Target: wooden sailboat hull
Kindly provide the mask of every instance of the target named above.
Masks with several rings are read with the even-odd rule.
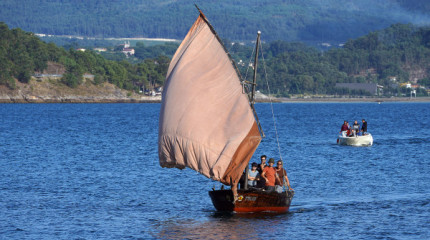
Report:
[[[283,213],[288,212],[294,193],[293,191],[289,191],[281,193],[273,192],[268,192],[255,189],[251,189],[249,190],[238,190],[238,198],[236,202],[233,202],[233,194],[231,190],[218,190],[210,191],[209,194],[215,207],[219,211],[226,211],[242,213],[251,212],[270,212]]]

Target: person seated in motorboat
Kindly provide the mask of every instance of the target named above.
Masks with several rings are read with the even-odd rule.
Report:
[[[362,126],[361,131],[363,135],[367,135],[367,123],[364,118],[363,120],[362,118]]]
[[[260,178],[260,175],[257,169],[258,164],[254,162],[253,162],[251,166],[251,170],[248,173],[248,186],[251,187],[257,187],[257,182]]]
[[[348,129],[346,135],[348,137],[354,137],[355,135],[354,129],[349,125],[349,122],[348,125]]]
[[[340,132],[343,137],[346,137],[348,133],[347,133],[349,129],[349,126],[347,121],[344,121],[344,123],[341,127],[341,131]]]
[[[355,120],[352,128],[353,128],[354,137],[355,136],[357,136],[359,131],[360,131],[360,125],[359,125],[357,120]]]

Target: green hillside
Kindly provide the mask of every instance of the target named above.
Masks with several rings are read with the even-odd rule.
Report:
[[[14,78],[23,83],[28,83],[34,73],[43,73],[47,68],[49,64],[63,66],[59,68],[66,70],[62,75],[61,83],[73,88],[81,84],[83,80],[83,74],[89,74],[94,75],[94,84],[99,84],[105,82],[111,83],[121,88],[129,90],[138,90],[143,87],[145,87],[163,84],[169,61],[169,58],[165,56],[159,56],[156,58],[148,58],[137,64],[132,64],[126,61],[111,61],[92,51],[77,51],[73,49],[68,50],[58,47],[52,43],[46,43],[42,41],[32,33],[26,32],[19,29],[9,29],[7,25],[0,22],[0,84],[5,85],[12,89],[16,88]],[[145,52],[146,47],[142,46],[141,54],[151,54]]]
[[[336,83],[374,83],[383,86],[385,96],[401,95],[408,92],[406,88],[402,88],[402,83],[409,82],[419,84],[423,87],[430,87],[430,27],[418,27],[406,24],[395,24],[383,30],[372,32],[367,35],[348,41],[340,48],[333,48],[327,51],[322,51],[304,44],[281,41],[274,41],[263,45],[263,53],[266,60],[266,67],[270,88],[275,95],[284,97],[297,94],[318,95],[369,95],[369,92],[359,91],[352,91],[335,88]],[[252,48],[238,44],[231,46],[231,42],[225,42],[236,61],[240,64],[243,76],[247,75],[248,62],[251,58]],[[259,74],[257,89],[267,94],[264,69],[260,67]],[[419,88],[416,93],[422,96],[427,94],[424,88]]]
[[[430,27],[418,27],[408,24],[395,24],[388,28],[380,31],[376,31],[356,39],[347,41],[343,47],[322,51],[304,44],[281,41],[275,41],[263,44],[263,50],[270,88],[276,96],[287,96],[299,94],[348,95],[367,95],[370,93],[359,91],[351,91],[335,88],[336,83],[375,83],[384,87],[384,95],[391,96],[406,93],[406,89],[400,87],[402,83],[408,82],[420,84],[425,87],[430,87]],[[163,86],[170,58],[177,45],[171,44],[148,46],[138,42],[135,47],[135,55],[136,63],[130,63],[131,58],[126,58],[124,54],[118,52],[120,61],[108,60],[102,55],[89,50],[84,52],[72,49],[68,50],[58,47],[52,43],[45,43],[31,33],[16,29],[9,30],[5,23],[0,23],[0,83],[14,89],[14,78],[26,84],[34,73],[43,73],[51,63],[63,66],[65,71],[61,80],[63,84],[73,88],[81,84],[83,74],[94,74],[94,84],[108,82],[127,90],[138,90],[143,87]],[[242,71],[243,76],[251,77],[246,68],[251,57],[253,47],[224,40],[225,44]],[[259,75],[258,90],[267,93],[264,80],[265,68],[259,67]],[[417,95],[427,95],[425,89],[419,87]]]
[[[103,0],[92,1],[80,0],[2,0],[0,4],[0,19],[12,28],[20,28],[24,30],[39,33],[59,35],[75,35],[99,37],[141,37],[182,39],[190,26],[198,15],[193,3],[198,4],[218,31],[221,37],[237,41],[243,41],[252,40],[257,30],[261,30],[266,36],[266,41],[283,40],[316,43],[327,42],[338,43],[367,34],[371,31],[382,29],[396,23],[409,23],[423,25],[430,23],[430,2],[415,0],[384,0],[380,1],[366,0],[359,1],[351,0],[276,0],[218,1],[190,0],[175,1],[167,0],[123,0],[119,1]]]
[[[353,94],[357,95],[368,94],[364,92],[351,92],[335,88],[335,83],[376,83],[384,87],[384,93],[388,96],[405,93],[406,89],[400,87],[401,83],[408,82],[417,83],[430,88],[430,27],[415,27],[411,25],[396,24],[384,30],[371,33],[365,36],[347,42],[342,48],[332,49],[325,53],[304,45],[281,42],[274,42],[265,47],[271,57],[267,62],[271,89],[280,96],[286,96],[292,94]],[[423,88],[417,90],[420,95],[428,95]],[[264,86],[265,82],[260,82],[259,86]]]

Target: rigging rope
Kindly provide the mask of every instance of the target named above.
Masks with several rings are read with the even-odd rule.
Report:
[[[280,158],[281,162],[282,161],[282,157],[279,140],[278,133],[276,125],[276,121],[274,113],[272,97],[271,98],[271,93],[268,81],[267,73],[264,56],[263,53],[262,43],[260,41],[260,50],[263,61],[263,65],[265,78],[268,91],[268,95],[269,97],[272,114],[272,117],[275,131],[276,139],[278,147],[278,151]]]
[[[261,54],[263,61],[264,74],[266,82],[266,87],[267,85],[269,99],[272,113],[272,117],[274,126],[276,139],[278,148],[278,152],[280,157],[281,162],[282,161],[282,157],[279,140],[278,131],[276,125],[276,121],[274,113],[272,97],[271,98],[271,93],[268,81],[267,71],[265,63],[263,52],[262,44],[261,41],[259,46]],[[252,64],[252,58],[254,54],[255,50],[255,48],[251,48],[253,49],[249,59],[248,65],[246,68],[245,76],[244,79],[246,80],[247,78],[249,69]]]
[[[254,67],[252,64],[252,58],[254,54],[255,48],[251,48],[254,50],[252,50],[252,54],[250,56],[247,68],[246,67],[245,79],[244,77],[245,81],[247,79],[247,75],[250,67],[252,65]]]

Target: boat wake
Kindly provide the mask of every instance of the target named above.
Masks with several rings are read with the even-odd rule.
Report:
[[[412,206],[416,205],[425,206],[430,205],[430,192],[425,193],[397,194],[390,194],[357,198],[341,199],[322,199],[291,205],[289,212],[292,213],[304,213],[308,212],[321,211],[325,209],[334,209],[355,207],[359,208],[363,207],[368,208],[377,207],[388,208],[392,208],[399,204],[409,204]]]

